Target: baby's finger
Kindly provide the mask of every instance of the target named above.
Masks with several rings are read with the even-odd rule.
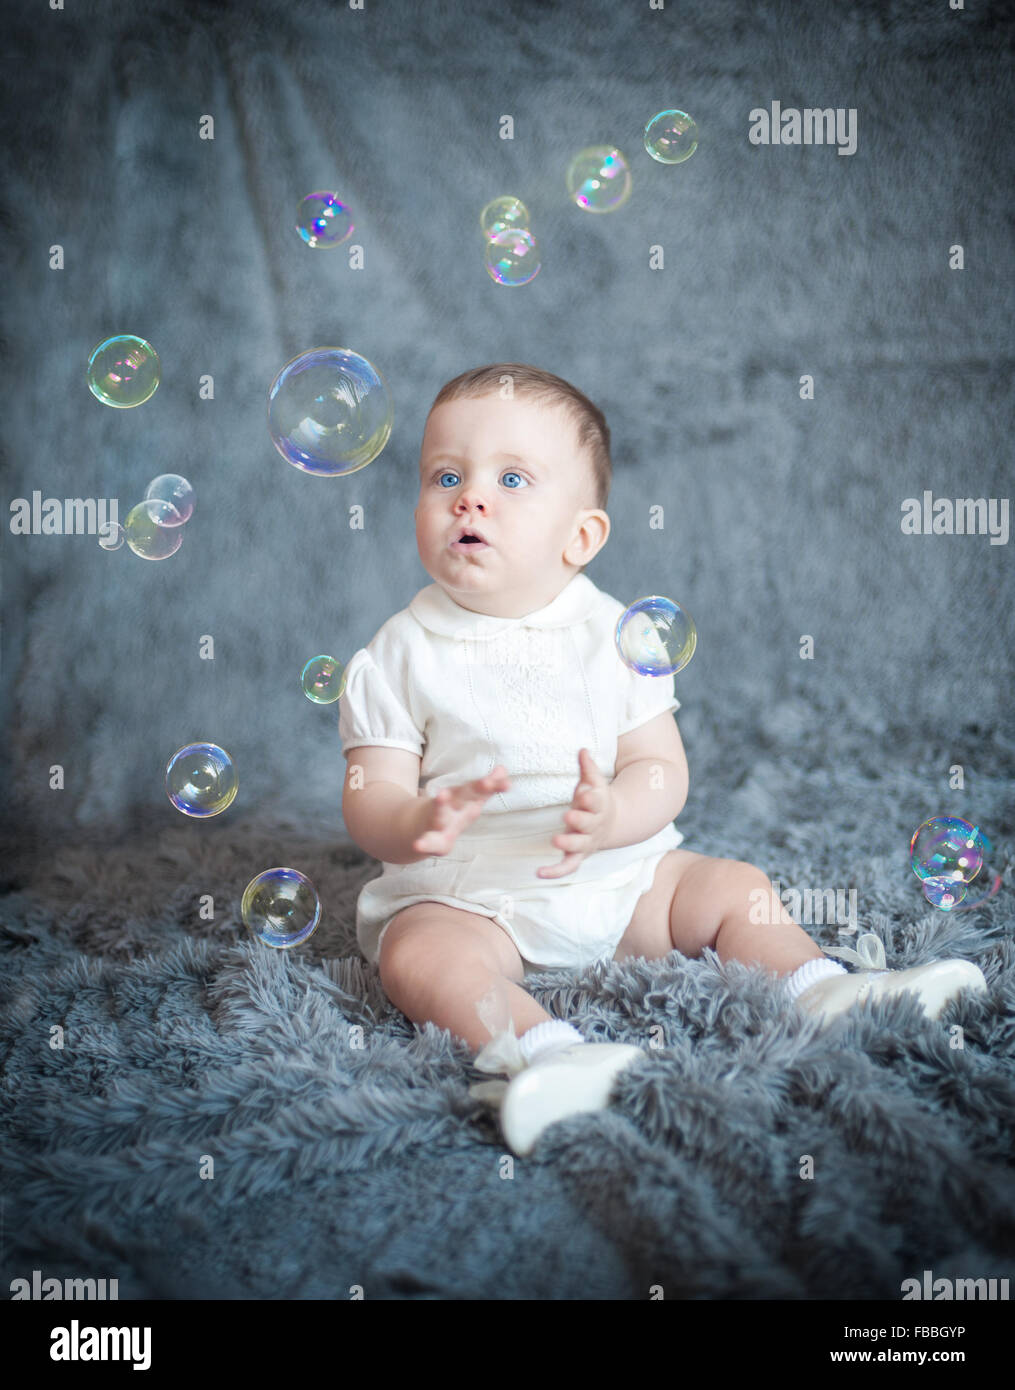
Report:
[[[583,748],[580,752],[580,764],[582,768],[583,780],[590,782],[595,786],[602,785],[605,781],[589,749]]]
[[[468,783],[465,789],[467,793],[467,799],[485,799],[499,791],[504,790],[507,783],[507,777],[506,770],[499,764],[492,772],[481,778]]]
[[[581,854],[567,854],[558,865],[542,867],[537,870],[537,876],[544,878],[558,878],[572,872],[580,863],[583,857]]]
[[[449,807],[458,810],[478,799],[482,799],[482,794],[478,791],[479,781],[475,780],[461,785],[446,789],[448,793],[448,799],[447,803]]]
[[[554,836],[552,842],[555,847],[566,853],[586,853],[589,848],[588,836],[585,832],[577,830],[573,833],[564,833]]]

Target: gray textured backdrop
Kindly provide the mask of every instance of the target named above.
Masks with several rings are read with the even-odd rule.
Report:
[[[1013,550],[980,536],[902,536],[899,503],[908,495],[1005,497],[1012,489],[1011,145],[996,124],[1013,100],[1007,6],[724,4],[699,5],[368,2],[362,13],[332,3],[260,1],[241,10],[200,3],[19,8],[7,17],[5,404],[3,702],[6,817],[39,836],[176,819],[161,785],[167,759],[183,743],[207,738],[229,749],[241,773],[231,818],[288,816],[342,836],[336,707],[313,707],[296,685],[304,660],[322,650],[346,658],[430,579],[417,560],[412,520],[421,425],[439,385],[465,368],[496,360],[527,360],[569,378],[604,408],[614,437],[613,534],[589,576],[619,599],[664,591],[688,605],[699,627],[698,655],[677,681],[692,752],[697,717],[760,726],[783,701],[835,750],[835,723],[859,719],[875,742],[921,728],[949,762],[963,760],[962,737],[992,734],[1011,771]],[[347,345],[371,359],[392,384],[396,422],[388,448],[370,467],[342,480],[307,477],[281,460],[265,430],[266,390],[294,354],[319,344]],[[94,537],[12,537],[5,514],[13,496],[118,496],[123,518],[152,475],[180,470],[198,491],[181,552],[161,564],[101,551]],[[525,199],[543,251],[544,270],[525,288],[498,288],[484,272],[475,222],[485,201],[506,191]],[[162,355],[163,383],[145,406],[124,412],[99,405],[84,382],[90,349],[118,331],[145,336]],[[858,152],[749,144],[749,110],[771,103],[857,108]],[[577,148],[615,141],[632,162],[634,195],[617,214],[591,217],[566,201],[563,170]],[[302,195],[332,187],[353,206],[367,268],[350,271],[345,250],[311,252],[291,227]],[[701,146],[683,167],[661,167],[642,148],[644,121],[671,104],[697,117]],[[66,790],[48,789],[50,764],[65,765]],[[364,505],[366,530],[348,529],[349,504]],[[197,659],[203,633],[215,636],[215,662]],[[198,399],[200,374],[214,375],[215,401]],[[964,246],[966,270],[948,269],[948,248]],[[66,270],[48,268],[51,244],[64,245]],[[514,141],[497,138],[501,114],[515,117]],[[665,247],[665,271],[647,268],[652,244]],[[798,659],[803,633],[815,636],[816,660]],[[665,507],[665,530],[648,529],[650,505]],[[803,373],[816,378],[816,400],[798,398]],[[197,138],[202,115],[215,116],[215,140]]]

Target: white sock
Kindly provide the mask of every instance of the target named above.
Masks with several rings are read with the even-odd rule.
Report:
[[[822,956],[807,961],[783,981],[786,992],[790,999],[796,999],[798,995],[821,979],[834,974],[847,973],[844,966],[828,957]]]
[[[519,1039],[519,1046],[526,1064],[531,1064],[540,1054],[578,1043],[584,1043],[582,1035],[570,1024],[563,1020],[551,1019],[529,1028]]]

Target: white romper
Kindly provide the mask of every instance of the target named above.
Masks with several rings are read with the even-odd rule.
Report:
[[[438,790],[481,778],[502,762],[511,780],[508,790],[490,797],[482,814],[460,835],[449,853],[402,865],[384,863],[381,875],[364,885],[357,901],[356,936],[365,957],[376,964],[384,929],[399,910],[419,901],[437,901],[492,917],[516,944],[526,972],[556,967],[576,968],[612,958],[641,894],[651,886],[658,861],[685,839],[672,822],[644,842],[600,851],[585,858],[574,872],[556,879],[537,878],[536,868],[560,864],[564,853],[551,840],[568,829],[563,821],[580,778],[578,750],[587,746],[607,782],[614,778],[618,736],[678,707],[673,676],[641,676],[622,662],[614,642],[617,622],[626,608],[579,572],[548,606],[517,619],[482,615],[459,606],[435,583],[425,587],[348,661],[338,717],[342,751],[347,755],[360,744],[401,748],[421,756],[419,794],[433,797]]]

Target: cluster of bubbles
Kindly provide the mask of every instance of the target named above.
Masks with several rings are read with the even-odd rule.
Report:
[[[109,523],[100,531],[99,542],[104,549],[112,551],[121,548],[125,540],[134,553],[147,560],[162,560],[174,554],[183,542],[183,527],[193,514],[195,497],[194,490],[187,479],[177,474],[161,474],[148,484],[143,500],[129,512],[124,525]]]
[[[646,676],[670,676],[682,670],[692,658],[696,645],[696,628],[690,614],[678,604],[665,596],[651,595],[637,600],[627,608],[618,621],[615,633],[615,644],[622,661],[633,671]]]
[[[568,164],[565,180],[569,198],[582,210],[597,214],[615,212],[628,201],[632,188],[632,177],[629,161],[616,145],[605,144],[586,147],[577,153]],[[647,153],[657,162],[672,165],[685,162],[696,150],[698,142],[698,129],[694,120],[687,113],[669,108],[654,115],[644,127],[643,142]]]
[[[485,263],[488,274],[496,283],[509,286],[519,286],[529,283],[541,270],[541,262],[539,246],[529,226],[529,213],[522,200],[510,195],[503,195],[486,204],[480,214],[480,228],[484,246]]]
[[[182,543],[182,528],[194,510],[194,490],[186,479],[176,474],[161,474],[150,482],[140,503],[128,514],[125,525],[110,521],[99,532],[99,544],[108,551],[120,550],[125,541],[136,554],[146,559],[161,560],[175,553]],[[88,359],[86,378],[91,393],[103,404],[120,409],[133,408],[151,399],[161,379],[160,360],[154,348],[145,340],[135,335],[117,335],[100,342]]]
[[[502,195],[489,202],[479,215],[487,272],[496,283],[511,286],[525,285],[533,280],[541,268],[540,249],[529,225],[529,214],[523,202],[513,195]],[[573,156],[566,170],[565,181],[569,199],[584,211],[599,214],[616,211],[628,201],[633,184],[628,160],[616,145],[605,144],[586,147]],[[654,115],[644,128],[643,137],[646,152],[659,163],[679,164],[691,157],[698,145],[698,126],[687,113],[670,108]]]
[[[952,910],[966,896],[967,886],[980,872],[989,843],[977,827],[965,820],[955,817],[934,817],[921,824],[913,834],[910,844],[910,861],[914,872],[921,881],[923,892],[928,901],[946,911]],[[998,875],[994,887],[988,897],[993,895],[1000,883]]]
[[[348,349],[325,347],[303,353],[283,367],[269,391],[268,420],[271,438],[286,461],[304,472],[332,476],[354,472],[377,458],[390,437],[393,413],[388,385],[369,361]],[[314,932],[321,918],[321,904],[312,882],[294,868],[272,868],[252,879],[242,897],[241,914],[244,925],[268,946],[288,948],[302,943]],[[129,512],[124,526],[112,522],[100,536],[100,544],[107,550],[118,550],[125,542],[142,558],[157,560],[173,555],[182,542],[182,528],[193,514],[195,497],[190,481],[177,474],[161,474],[149,483],[141,502]],[[170,758],[165,771],[165,788],[170,801],[183,815],[204,820],[226,811],[238,793],[238,773],[230,755],[218,744],[203,742],[183,746]],[[160,361],[151,345],[135,335],[118,335],[99,344],[88,359],[88,387],[100,402],[119,408],[132,408],[151,398],[160,381]],[[350,212],[333,192],[308,194],[297,212],[297,230],[309,247],[328,250],[347,241],[354,229]],[[319,655],[306,662],[299,679],[306,697],[317,704],[333,704],[345,691],[345,666],[331,655]]]
[[[352,235],[354,228],[351,211],[340,199],[336,193],[329,191],[318,191],[306,195],[300,203],[297,211],[296,230],[305,243],[312,249],[333,249],[347,241]]]

